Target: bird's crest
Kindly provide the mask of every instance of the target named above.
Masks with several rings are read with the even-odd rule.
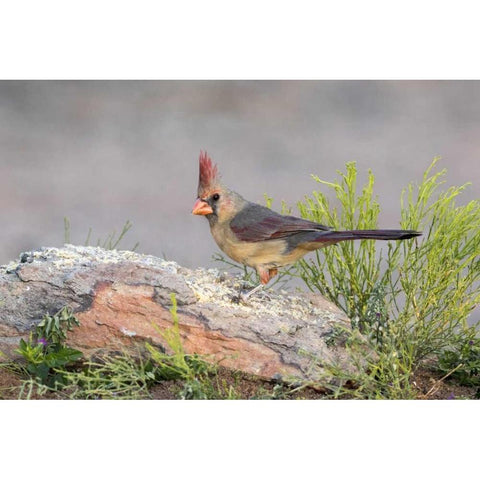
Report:
[[[207,192],[219,185],[219,178],[218,169],[206,152],[201,151],[199,159],[199,173],[198,196],[200,197],[204,196]]]

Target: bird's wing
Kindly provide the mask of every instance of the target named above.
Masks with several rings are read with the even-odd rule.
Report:
[[[245,207],[230,221],[230,227],[238,239],[242,241],[255,242],[288,237],[301,232],[316,231],[329,231],[330,228],[317,223],[302,219],[297,217],[281,215],[267,208],[257,204],[250,203]]]

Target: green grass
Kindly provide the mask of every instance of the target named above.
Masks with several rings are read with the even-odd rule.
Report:
[[[79,369],[64,370],[62,374],[65,379],[65,385],[64,394],[66,398],[73,399],[141,399],[149,397],[150,388],[155,382],[155,370],[151,362],[140,355],[134,357],[130,353],[122,352],[121,354],[109,355],[104,355],[94,360],[85,361]]]
[[[91,244],[92,232],[92,228],[89,228],[87,236],[84,242],[85,247],[93,245],[109,250],[113,250],[117,248],[131,229],[133,225],[128,219],[123,226],[119,233],[115,230],[108,234],[104,240],[98,238],[95,244]],[[71,226],[69,217],[64,217],[64,243],[67,244],[71,243]],[[138,248],[139,244],[137,241],[129,250],[134,251]]]

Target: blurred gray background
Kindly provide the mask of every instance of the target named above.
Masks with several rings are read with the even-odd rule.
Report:
[[[252,201],[263,202],[264,192],[275,198],[274,209],[283,200],[292,205],[316,188],[310,173],[331,181],[347,161],[356,161],[362,173],[371,168],[377,177],[376,188],[382,207],[381,227],[398,227],[400,191],[411,181],[417,181],[436,155],[443,157],[439,168],[448,168],[448,184],[474,183],[463,197],[464,203],[480,195],[480,82],[474,81],[0,81],[0,218],[1,224],[0,265],[18,256],[20,252],[42,246],[61,246],[64,240],[64,216],[71,218],[71,243],[83,244],[91,227],[93,243],[115,230],[119,231],[128,218],[134,225],[119,248],[127,249],[139,242],[138,252],[167,257],[187,267],[214,266],[210,256],[218,250],[211,238],[206,220],[190,214],[196,196],[199,151],[204,148],[219,165],[225,183]]]

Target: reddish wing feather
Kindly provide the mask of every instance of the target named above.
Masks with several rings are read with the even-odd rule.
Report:
[[[229,225],[239,240],[244,241],[255,242],[273,239],[288,237],[300,232],[315,231],[326,231],[330,230],[329,228],[310,221],[291,216],[284,216],[262,206],[255,204],[251,204],[236,215]]]

